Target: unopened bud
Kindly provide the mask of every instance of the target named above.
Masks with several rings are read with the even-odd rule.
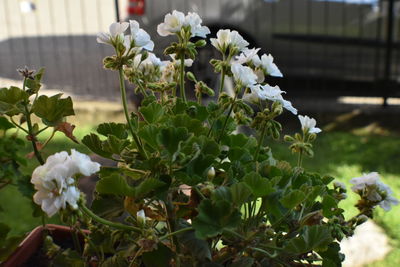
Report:
[[[315,140],[316,138],[316,134],[315,133],[311,133],[308,138],[309,142],[311,142]]]
[[[195,44],[196,47],[204,47],[207,43],[205,40],[201,39],[202,40],[198,40]]]
[[[188,79],[191,81],[196,82],[197,80],[192,72],[188,71],[190,72],[186,72],[188,73],[186,74]]]
[[[216,173],[215,169],[213,168],[215,167],[210,167],[207,173],[207,177],[210,181],[211,180],[215,177]]]
[[[293,137],[288,135],[285,135],[284,137],[284,141],[287,142],[291,142],[295,141]]]
[[[142,209],[138,211],[136,215],[137,215],[137,221],[139,225],[144,226],[146,221],[146,217],[145,213],[143,209]]]

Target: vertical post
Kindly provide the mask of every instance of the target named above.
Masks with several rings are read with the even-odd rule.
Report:
[[[392,57],[393,41],[393,37],[394,15],[394,0],[388,0],[388,6],[387,10],[388,18],[387,16],[386,39],[385,61],[384,72],[384,84],[385,86],[383,94],[383,106],[388,106],[387,102],[389,89],[388,86],[391,86],[391,70],[392,60],[391,55]]]
[[[118,22],[120,22],[119,6],[119,0],[115,0],[115,6],[116,20]]]

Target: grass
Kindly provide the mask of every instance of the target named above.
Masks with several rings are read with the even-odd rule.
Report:
[[[304,158],[304,166],[309,170],[330,174],[350,187],[349,180],[353,177],[359,176],[366,172],[379,171],[384,182],[391,186],[396,196],[400,199],[400,138],[393,136],[359,136],[345,132],[327,132],[319,135],[314,145],[315,149],[315,158]],[[5,212],[1,213],[0,221],[13,225],[12,235],[15,235],[29,231],[41,223],[40,219],[31,218],[31,201],[20,196],[15,187],[10,186],[5,190],[0,191],[0,203],[13,203],[5,206]],[[384,229],[391,239],[393,250],[383,261],[368,265],[368,267],[379,267],[396,266],[400,259],[400,217],[396,215],[400,213],[400,207],[396,206],[388,214],[377,208],[375,220]],[[73,148],[86,153],[90,152],[84,147],[76,144],[64,137],[62,133],[57,133],[54,139],[46,149],[45,157],[56,152]],[[277,143],[268,141],[277,159],[284,159],[294,164],[298,159],[291,154],[284,142]],[[352,205],[358,200],[356,195],[349,192],[349,198],[343,203],[343,207],[346,211],[346,218],[355,215],[357,211]],[[78,128],[75,134],[79,140],[92,129],[90,126]],[[33,158],[23,170],[29,174],[38,164]],[[22,155],[29,152],[31,147],[27,146],[25,151],[21,151]],[[57,222],[57,217],[52,220]]]

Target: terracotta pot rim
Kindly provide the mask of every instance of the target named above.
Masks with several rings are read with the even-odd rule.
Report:
[[[16,267],[21,265],[25,263],[41,246],[43,242],[43,232],[46,230],[50,232],[50,233],[57,232],[62,235],[66,235],[71,232],[71,228],[67,226],[52,224],[47,224],[44,226],[38,226],[33,229],[24,239],[18,246],[14,251],[1,265],[1,267]],[[87,230],[82,230],[86,235],[90,232]]]

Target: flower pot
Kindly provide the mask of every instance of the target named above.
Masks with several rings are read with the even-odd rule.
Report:
[[[72,239],[71,235],[72,231],[70,227],[58,225],[51,224],[47,224],[45,227],[39,226],[32,230],[29,234],[20,244],[14,252],[10,255],[6,261],[2,263],[1,267],[9,267],[28,266],[32,265],[25,265],[29,263],[28,262],[34,255],[42,246],[45,236],[44,234],[46,230],[56,243],[61,243],[65,240],[69,240]],[[78,235],[81,243],[83,244],[83,235]],[[89,233],[88,229],[83,231],[86,233]]]

